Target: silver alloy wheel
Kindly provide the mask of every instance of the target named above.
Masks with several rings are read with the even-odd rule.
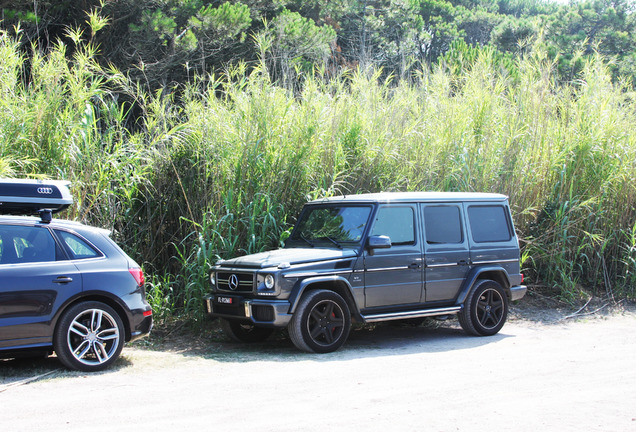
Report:
[[[107,361],[117,353],[120,342],[120,332],[116,321],[110,314],[103,310],[99,309],[87,309],[78,314],[70,324],[67,335],[67,342],[69,350],[77,361],[88,366],[93,366],[102,364]]]

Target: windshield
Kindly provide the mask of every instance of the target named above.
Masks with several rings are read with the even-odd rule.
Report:
[[[354,244],[359,244],[368,222],[372,207],[366,206],[331,206],[325,207],[321,206],[310,208],[302,214],[301,218],[297,223],[287,243],[296,247],[301,246],[321,247],[330,246],[342,247],[344,243],[350,247]]]

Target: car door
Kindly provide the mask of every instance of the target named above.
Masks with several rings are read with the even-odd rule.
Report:
[[[412,204],[388,204],[379,206],[369,235],[381,235],[388,236],[391,240],[391,247],[386,249],[365,250],[364,255],[365,289],[365,304],[366,308],[419,303],[422,299],[422,255],[420,242],[416,233],[417,221],[417,215],[416,206]]]
[[[51,321],[58,308],[70,297],[80,292],[82,288],[81,276],[75,266],[68,261],[47,227],[39,225],[24,225],[0,224],[0,347],[16,347],[27,345],[50,343],[52,332]]]
[[[425,268],[424,272],[425,296],[425,302],[443,302],[450,301],[455,299],[467,274],[471,267],[470,262],[469,247],[462,215],[462,203],[431,203],[429,204],[421,204],[421,213],[424,227],[423,231],[424,237],[424,256]]]

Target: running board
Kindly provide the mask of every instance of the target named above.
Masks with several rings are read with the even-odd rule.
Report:
[[[462,306],[454,306],[450,307],[432,309],[408,311],[389,313],[385,313],[366,315],[362,315],[363,320],[368,323],[393,320],[403,319],[420,318],[434,316],[456,314],[460,312]]]

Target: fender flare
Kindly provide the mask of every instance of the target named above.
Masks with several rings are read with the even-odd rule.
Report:
[[[488,273],[489,275],[488,279],[494,280],[499,283],[508,295],[510,298],[510,289],[511,283],[507,272],[503,267],[496,265],[491,265],[487,266],[482,266],[476,267],[470,270],[463,283],[456,301],[456,305],[462,305],[475,283],[483,274]]]
[[[330,285],[329,289],[337,293],[342,296],[349,306],[351,314],[358,317],[359,315],[358,309],[355,303],[352,288],[348,280],[342,276],[333,275],[323,276],[310,277],[299,281],[296,287],[293,291],[289,299],[290,305],[289,313],[291,314],[295,313],[296,308],[305,291],[312,285],[321,284]]]

